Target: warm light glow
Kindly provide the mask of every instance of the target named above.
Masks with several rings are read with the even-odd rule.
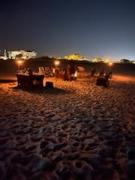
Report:
[[[108,63],[109,66],[113,66],[113,63],[111,62]]]
[[[77,77],[77,70],[74,75],[74,77]]]
[[[60,61],[56,60],[57,61],[54,61],[55,66],[59,66],[60,65]]]
[[[22,60],[18,60],[17,62],[18,66],[22,65],[23,63],[23,61]]]
[[[109,64],[110,63],[108,59],[106,59],[105,58],[104,63]]]
[[[113,75],[113,79],[114,81],[118,81],[125,82],[123,81],[131,82],[135,82],[135,77],[131,76],[128,76],[124,75],[126,76],[122,75],[124,76],[120,75]]]

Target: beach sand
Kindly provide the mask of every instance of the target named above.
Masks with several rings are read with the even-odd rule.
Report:
[[[72,179],[81,180],[112,180],[127,179],[127,174],[132,177],[135,166],[135,94],[135,82],[134,78],[118,76],[114,76],[112,80],[109,88],[100,87],[95,85],[95,79],[81,79],[74,82],[68,82],[60,80],[48,79],[54,82],[55,88],[51,90],[35,91],[25,91],[15,88],[17,82],[0,83],[0,172],[1,176],[0,179],[10,179],[23,180],[27,179],[34,180],[60,180]]]

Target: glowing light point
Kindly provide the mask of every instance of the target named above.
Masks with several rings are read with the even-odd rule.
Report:
[[[55,66],[59,66],[60,65],[60,61],[56,60],[57,61],[54,61]]]
[[[110,66],[113,66],[113,64],[114,63],[110,62],[109,61],[108,66],[112,67]]]
[[[18,66],[20,66],[24,63],[23,62],[22,60],[18,60],[17,62]]]
[[[74,75],[74,77],[77,77],[77,70]]]

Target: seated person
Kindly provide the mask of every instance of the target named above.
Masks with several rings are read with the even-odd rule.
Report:
[[[32,70],[29,68],[27,70],[29,76],[32,76],[33,74]]]

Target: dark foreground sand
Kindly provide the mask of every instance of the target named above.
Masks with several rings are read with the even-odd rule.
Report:
[[[23,180],[27,179],[34,180],[64,180],[68,179],[85,180],[111,180],[128,179],[127,174],[128,171],[131,180],[135,171],[135,86],[134,78],[115,77],[112,81],[110,88],[96,87],[94,80],[85,79],[74,82],[64,82],[60,80],[54,81],[56,87],[59,88],[50,91],[46,90],[42,92],[28,92],[13,88],[17,84],[14,82],[0,83],[0,175],[0,179],[12,180]]]

